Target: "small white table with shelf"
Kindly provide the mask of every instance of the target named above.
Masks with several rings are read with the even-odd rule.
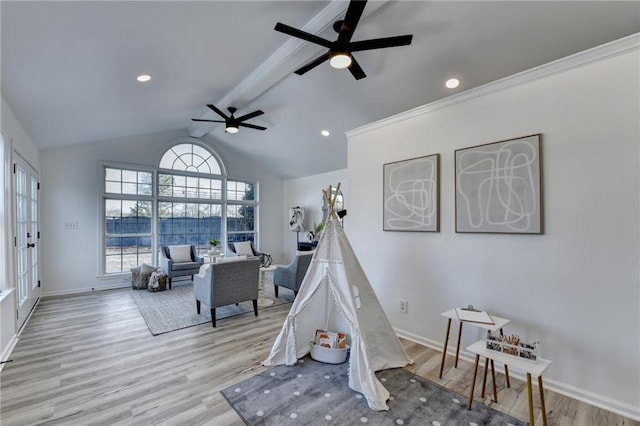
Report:
[[[527,382],[529,413],[529,421],[531,426],[534,426],[533,401],[531,375],[537,376],[542,414],[543,425],[547,426],[547,421],[543,387],[542,374],[551,363],[552,361],[538,357],[536,362],[521,359],[515,356],[504,354],[486,349],[486,340],[480,340],[467,348],[467,350],[475,355],[475,361],[467,409],[470,409],[473,401],[473,396],[477,371],[480,357],[485,357],[486,361],[490,360],[493,369],[494,360],[505,365],[516,369],[527,373]],[[497,402],[497,396],[495,380],[495,374],[494,372],[493,379],[494,400]],[[486,382],[487,366],[485,361],[485,369],[483,383],[483,395]]]
[[[489,314],[494,323],[495,324],[487,324],[475,322],[460,321],[455,309],[455,308],[442,313],[441,316],[448,318],[443,350],[441,364],[439,374],[439,378],[442,378],[443,374],[449,337],[449,334],[452,320],[458,320],[459,324],[458,335],[456,347],[454,368],[457,368],[458,362],[463,324],[465,323],[489,331],[494,331],[499,330],[500,334],[503,334],[502,328],[510,322],[510,320]],[[510,387],[510,382],[507,365],[505,363],[505,372],[507,387]]]

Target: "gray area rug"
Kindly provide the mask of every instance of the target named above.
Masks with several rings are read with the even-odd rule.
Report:
[[[197,315],[192,281],[173,282],[173,289],[159,292],[150,292],[146,289],[140,290],[130,290],[130,294],[136,303],[149,329],[153,335],[157,335],[206,323],[211,323],[210,309],[202,304],[201,314]],[[254,314],[251,300],[235,305],[231,305],[215,309],[217,320],[248,313]],[[279,298],[275,298],[272,284],[267,282],[265,296],[275,302],[273,306],[292,302],[294,298],[293,292],[286,289],[280,288]],[[259,307],[259,311],[265,309],[270,307]],[[225,326],[218,322],[217,327]]]
[[[307,356],[299,361],[296,366],[278,366],[221,391],[223,395],[247,425],[354,425],[358,424],[377,425],[427,425],[432,426],[457,425],[485,425],[518,426],[528,424],[475,401],[471,410],[466,410],[467,398],[428,380],[415,375],[402,368],[381,371],[376,374],[392,395],[388,403],[391,411],[377,412],[369,409],[364,396],[348,388],[348,362],[340,365],[325,364],[314,361]]]

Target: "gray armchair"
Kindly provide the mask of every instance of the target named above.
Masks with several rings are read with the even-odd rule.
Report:
[[[250,249],[252,254],[251,255],[253,256],[260,257],[264,254],[255,249],[255,248],[252,241],[247,241],[243,242],[229,242],[228,245],[229,250],[230,254],[234,255],[238,255],[235,245],[235,244],[244,243],[249,243]],[[246,255],[250,255],[248,252],[246,253],[241,253],[239,254]]]
[[[275,296],[278,297],[279,286],[285,287],[293,290],[296,297],[303,279],[309,266],[313,256],[314,252],[303,252],[297,254],[293,260],[289,265],[275,265],[276,267],[273,280],[275,288]]]
[[[198,273],[200,267],[204,262],[202,258],[197,256],[195,246],[191,245],[190,248],[190,256],[178,258],[175,255],[172,259],[171,252],[171,248],[174,247],[176,254],[179,249],[182,253],[184,246],[161,246],[161,270],[167,274],[169,290],[172,288],[172,278],[182,276],[191,276],[192,280],[194,275]]]
[[[259,288],[259,275],[260,261],[256,258],[222,262],[209,265],[203,275],[197,273],[194,277],[194,293],[196,301],[196,310],[199,315],[203,303],[211,309],[212,326],[216,328],[216,308],[245,301],[252,299],[255,316],[258,316],[258,307],[257,303]]]

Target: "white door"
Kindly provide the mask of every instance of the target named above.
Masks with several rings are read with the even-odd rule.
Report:
[[[38,266],[39,259],[38,250],[39,245],[38,216],[38,191],[39,187],[37,172],[23,159],[16,155],[16,160],[14,164],[14,189],[16,210],[15,215],[15,228],[14,243],[16,251],[16,269],[18,304],[17,318],[18,322],[18,329],[22,327],[26,319],[40,296]]]

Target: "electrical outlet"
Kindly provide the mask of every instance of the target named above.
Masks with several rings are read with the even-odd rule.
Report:
[[[401,299],[400,302],[400,313],[406,314],[408,310],[408,301],[406,300]]]

